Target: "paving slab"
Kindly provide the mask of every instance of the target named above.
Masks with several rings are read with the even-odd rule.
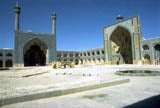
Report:
[[[28,108],[42,107],[49,108],[54,106],[54,108],[63,108],[64,106],[68,108],[83,108],[81,107],[90,108],[102,108],[106,107],[115,108],[124,107],[132,104],[150,97],[157,95],[159,95],[160,91],[160,85],[159,81],[160,77],[158,76],[137,77],[121,76],[115,75],[115,71],[119,70],[120,69],[127,68],[129,69],[133,67],[134,68],[136,67],[134,66],[126,65],[122,66],[99,66],[83,67],[79,67],[72,69],[67,69],[49,70],[45,69],[49,72],[48,73],[32,76],[26,78],[30,81],[31,80],[36,82],[36,78],[41,80],[39,81],[42,86],[41,79],[43,83],[44,82],[51,82],[55,85],[59,86],[59,84],[62,85],[73,86],[78,83],[80,81],[84,82],[80,84],[85,85],[85,81],[91,83],[95,81],[106,80],[108,79],[111,80],[118,78],[125,78],[130,79],[130,83],[120,85],[106,88],[104,88],[73,94],[63,96],[44,99],[43,99],[15,104],[4,106],[2,107],[7,108],[19,108],[23,107]],[[155,66],[149,66],[151,67],[145,66],[135,66],[141,68],[148,68],[152,69],[159,70],[159,67]],[[33,88],[37,91],[34,87],[37,83],[32,84],[30,83],[25,83],[28,80],[25,80],[23,85],[27,84],[26,89],[31,84]],[[56,76],[57,72],[60,78],[52,77],[55,76]],[[50,79],[54,78],[56,82],[57,79],[57,83]],[[91,76],[88,76],[89,73],[91,73]],[[64,76],[63,73],[67,73]],[[72,75],[68,74],[72,72]],[[84,72],[86,76],[83,76]],[[45,78],[50,80],[44,80]],[[67,81],[68,81],[68,85],[67,85]],[[47,89],[44,90],[48,90],[48,87]],[[34,89],[29,89],[32,90]]]

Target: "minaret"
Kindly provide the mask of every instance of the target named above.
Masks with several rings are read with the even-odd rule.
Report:
[[[56,62],[56,57],[57,53],[55,52],[57,51],[56,48],[57,50],[56,45],[56,13],[52,13],[51,17],[52,19],[52,34],[54,38],[54,53],[53,51],[54,55],[53,59],[54,57],[54,60],[52,61]],[[53,55],[52,54],[52,56],[53,56]]]
[[[21,10],[19,6],[18,7],[18,3],[17,3],[14,9],[15,15],[15,30],[19,30],[19,22],[20,10]]]
[[[55,37],[56,35],[56,13],[52,13],[52,17],[51,15],[52,21],[52,35],[53,33]]]

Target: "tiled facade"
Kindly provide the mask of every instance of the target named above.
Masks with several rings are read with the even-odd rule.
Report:
[[[57,51],[57,61],[62,61],[60,62],[66,61],[73,62],[77,65],[84,64],[82,65],[93,64],[103,64],[104,62],[104,52],[103,48],[96,48],[98,49],[93,49],[81,51]]]
[[[13,49],[0,49],[0,67],[12,67],[13,65]]]
[[[160,64],[160,37],[152,39],[143,39],[140,20],[139,16],[132,17],[128,19],[123,20],[121,16],[117,17],[118,21],[114,24],[104,27],[103,31],[104,33],[104,48],[91,49],[82,51],[57,51],[56,46],[56,15],[54,12],[52,15],[52,34],[40,33],[35,33],[30,31],[26,31],[20,30],[19,23],[20,11],[20,7],[16,5],[15,10],[15,42],[14,49],[0,49],[0,67],[4,67],[21,66],[19,67],[28,66],[35,66],[39,65],[42,66],[51,65],[57,61],[64,62],[72,62],[76,65],[88,65],[111,64],[156,64]]]
[[[104,27],[104,46],[105,56],[105,60],[107,64],[139,64],[141,61],[141,53],[140,42],[142,39],[141,25],[140,21],[139,16],[135,16],[128,19],[123,20],[123,19],[114,24],[113,24],[109,26]]]
[[[155,38],[151,39],[143,40],[141,42],[141,52],[142,50],[141,54],[142,58],[142,63],[145,64],[157,64],[158,65],[159,64],[160,66],[160,38]]]
[[[104,52],[103,48],[96,48],[98,49],[94,49],[82,51],[57,51],[56,53],[56,57],[57,61],[63,62],[65,61],[70,62],[74,62],[75,65],[89,65],[100,64],[104,64]],[[12,67],[13,65],[13,58],[14,50],[12,49],[0,49],[0,67]],[[12,65],[6,65],[6,63],[9,59],[11,61]]]

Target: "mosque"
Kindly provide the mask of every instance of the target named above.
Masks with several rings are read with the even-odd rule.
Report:
[[[141,29],[141,25],[139,16],[135,16],[124,20],[122,16],[117,16],[117,22],[111,25],[104,27],[103,31],[104,33],[104,47],[102,48],[83,50],[85,51],[57,51],[56,46],[56,15],[54,12],[51,16],[52,20],[52,34],[41,33],[37,33],[30,31],[26,31],[20,30],[20,19],[19,21],[21,9],[17,4],[14,9],[15,15],[14,49],[0,49],[0,67],[11,67],[38,66],[46,66],[51,65],[57,61],[62,62],[67,61],[72,62],[76,65],[97,65],[106,64],[110,65],[129,64],[145,64],[160,65],[160,37],[156,38],[148,39],[144,39],[142,35]]]

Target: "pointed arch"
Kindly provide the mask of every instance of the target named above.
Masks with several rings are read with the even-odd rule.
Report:
[[[0,53],[0,57],[4,56],[2,55],[4,54]]]
[[[0,67],[3,67],[3,62],[4,61],[0,60]]]
[[[42,40],[38,38],[35,38],[27,42],[24,46],[23,51],[24,53],[29,49],[31,45],[36,45],[40,46],[41,50],[45,49],[43,50],[48,49],[47,44]]]
[[[127,31],[131,37],[131,33],[130,29],[125,26],[121,25],[119,25],[117,26],[112,30],[114,31],[111,31],[111,34],[109,38],[110,38],[113,33],[118,29],[121,28],[127,30]]]
[[[48,48],[46,44],[41,40],[37,38],[31,40],[25,45],[24,46],[24,50],[23,48],[24,54],[24,66],[38,66],[36,65],[40,66],[38,65],[42,66],[46,65],[46,60],[47,50]]]
[[[154,47],[155,51],[160,51],[160,44],[158,42]]]
[[[6,60],[5,65],[5,67],[13,67],[13,63],[12,60]]]
[[[151,64],[150,55],[146,54],[143,56],[144,61],[143,59],[143,64]]]
[[[8,57],[12,57],[12,54],[11,53],[7,53],[6,56]]]
[[[159,60],[160,58],[160,43],[156,43],[154,46],[154,51],[155,55],[154,56],[157,63],[160,62]]]
[[[149,50],[149,45],[146,44],[142,46],[143,48],[143,50]]]
[[[132,52],[131,36],[130,32],[129,31],[129,30],[124,27],[120,26],[117,26],[110,36],[111,50],[112,57],[113,56],[115,56],[116,54],[117,58],[113,58],[113,60],[121,63],[127,64],[131,64],[133,63]]]

